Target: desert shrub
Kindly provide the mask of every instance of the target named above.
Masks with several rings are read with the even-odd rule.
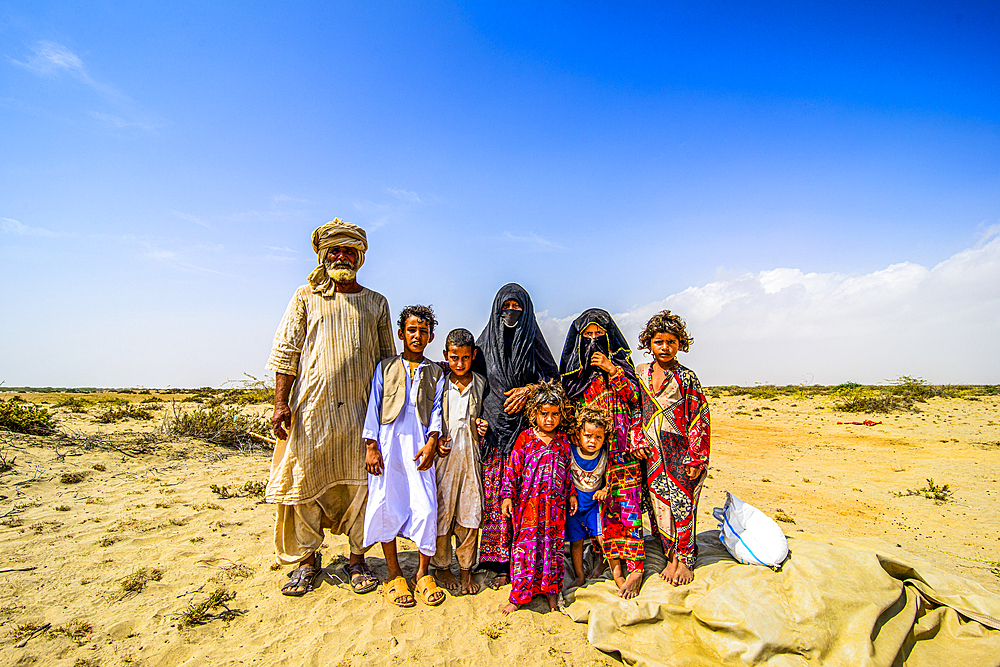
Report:
[[[183,628],[204,624],[216,619],[227,620],[244,613],[240,610],[232,610],[226,605],[236,597],[236,593],[222,588],[217,588],[206,600],[198,604],[190,603],[186,611],[178,615],[178,625]],[[221,607],[222,611],[217,613],[213,611]]]
[[[175,408],[167,427],[171,435],[194,437],[219,445],[243,448],[254,447],[254,440],[250,433],[254,433],[266,437],[270,430],[270,422],[266,417],[244,414],[238,406],[230,405],[219,405],[208,408],[202,407],[188,411],[180,411]]]
[[[54,426],[53,416],[44,408],[39,407],[25,401],[17,395],[8,400],[0,400],[0,430],[6,430],[20,433],[38,435],[48,435],[54,432]]]
[[[262,380],[245,373],[245,379],[234,382],[237,386],[217,392],[206,400],[209,406],[231,404],[244,405],[266,403],[273,403],[275,394],[275,388],[272,380]]]
[[[141,404],[160,404],[165,403],[163,399],[157,396],[151,396],[141,401]]]
[[[921,496],[928,499],[934,500],[936,504],[942,504],[952,499],[953,492],[950,488],[950,484],[937,485],[932,478],[928,478],[926,487],[909,489],[903,492],[898,492],[894,495],[898,497],[909,496]]]
[[[876,390],[868,387],[862,387],[858,389],[846,390],[840,394],[840,400],[833,405],[835,410],[846,412],[877,413],[889,413],[894,411],[913,410],[912,399],[880,389]]]
[[[148,420],[152,418],[152,413],[147,409],[128,403],[110,405],[101,411],[95,416],[95,420],[101,423],[113,423],[130,419]]]
[[[223,499],[237,497],[247,497],[264,498],[266,487],[266,483],[257,481],[246,481],[242,486],[231,489],[225,485],[221,486],[214,484],[209,485],[209,489]]]
[[[58,408],[63,407],[69,408],[70,412],[77,413],[81,413],[86,412],[87,408],[92,405],[91,401],[85,398],[73,396],[65,396],[54,404],[54,407]]]

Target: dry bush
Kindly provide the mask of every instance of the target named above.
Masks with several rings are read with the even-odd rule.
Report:
[[[86,472],[66,472],[61,475],[60,482],[64,484],[73,484],[82,482],[86,477]]]
[[[270,422],[266,417],[244,414],[238,405],[218,405],[210,408],[199,408],[189,411],[180,411],[174,406],[173,414],[167,425],[167,429],[172,435],[193,437],[219,445],[233,447],[243,450],[250,450],[261,445],[249,433],[255,433],[266,438],[270,431]]]
[[[155,568],[141,568],[126,576],[119,580],[120,589],[116,597],[120,599],[137,594],[143,590],[149,581],[160,581],[162,578],[162,571]]]
[[[182,628],[186,628],[207,623],[216,619],[228,620],[244,613],[242,610],[234,610],[229,608],[226,603],[230,602],[236,597],[236,593],[220,587],[210,594],[206,600],[198,604],[190,603],[187,609],[178,616],[178,625]],[[221,608],[220,613],[214,610]]]
[[[142,408],[130,403],[111,405],[98,413],[95,417],[95,421],[102,423],[114,423],[130,419],[147,420],[152,419],[152,414],[148,409]]]
[[[65,396],[55,403],[53,407],[58,408],[69,408],[69,411],[75,413],[84,413],[92,405],[91,401],[85,398],[73,396]]]

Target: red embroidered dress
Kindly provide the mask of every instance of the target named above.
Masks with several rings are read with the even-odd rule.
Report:
[[[652,448],[652,453],[645,463],[648,489],[653,511],[651,518],[668,557],[676,549],[679,557],[689,568],[693,568],[697,554],[695,539],[697,505],[708,464],[710,445],[710,422],[709,407],[696,374],[676,361],[658,388],[652,388],[652,364],[637,367],[637,375],[642,383],[642,427],[647,442]],[[685,471],[688,465],[702,467],[702,473],[692,480]]]
[[[575,493],[570,474],[571,446],[566,436],[560,432],[547,445],[536,434],[532,427],[521,432],[513,446],[503,480],[501,499],[511,498],[513,507],[513,532],[510,562],[511,590],[510,602],[520,605],[529,603],[534,595],[542,594],[556,596],[561,592],[564,568],[564,538],[568,495]]]

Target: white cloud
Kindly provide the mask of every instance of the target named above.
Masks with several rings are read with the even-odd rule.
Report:
[[[534,252],[547,252],[562,251],[566,249],[559,244],[551,240],[532,232],[525,235],[515,235],[508,231],[504,231],[499,240],[504,242],[521,246],[523,250]]]
[[[696,342],[689,355],[681,355],[681,362],[692,367],[706,384],[800,383],[814,380],[824,385],[852,380],[871,384],[905,375],[919,376],[938,383],[1000,383],[1000,356],[995,349],[1000,336],[1000,237],[986,244],[960,252],[930,269],[913,263],[900,263],[866,275],[854,276],[832,273],[805,273],[798,269],[780,268],[692,287],[661,300],[615,314],[615,319],[634,347],[640,330],[652,315],[666,308],[684,317]],[[554,352],[558,355],[570,323],[577,316],[539,321]]]
[[[56,233],[43,228],[36,228],[25,225],[19,221],[9,218],[0,218],[0,231],[19,236],[37,236],[52,237],[57,235]]]
[[[90,75],[81,58],[61,44],[43,39],[29,49],[33,52],[26,60],[22,61],[11,58],[12,62],[42,77],[53,78],[63,74],[71,76],[87,86],[100,95],[105,103],[115,108],[115,114],[104,111],[89,111],[91,116],[107,125],[118,129],[135,128],[146,130],[153,130],[164,125],[163,121],[137,109],[138,105],[127,95],[112,85],[95,79]]]
[[[985,221],[977,226],[977,241],[976,248],[981,247],[994,237],[1000,234],[1000,222],[989,225],[988,226]]]
[[[421,203],[421,199],[416,192],[408,191],[404,189],[390,188],[386,188],[389,193],[398,198],[413,203]]]
[[[272,197],[272,201],[276,203],[287,202],[303,203],[307,203],[308,200],[296,198],[288,195],[280,194]]]
[[[93,81],[89,77],[80,58],[63,45],[43,39],[31,48],[32,54],[25,62],[10,59],[15,63],[41,76],[53,76],[59,73],[67,72],[84,82],[92,85]]]
[[[196,216],[175,210],[168,211],[179,218],[210,229],[210,225],[209,225]]]

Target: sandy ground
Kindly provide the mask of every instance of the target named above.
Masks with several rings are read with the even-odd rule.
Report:
[[[325,575],[319,588],[301,599],[279,595],[285,569],[272,571],[271,535],[274,509],[251,498],[219,498],[208,486],[267,480],[268,454],[245,456],[190,440],[160,444],[155,455],[125,456],[117,452],[53,446],[43,438],[3,436],[0,451],[15,466],[0,479],[0,665],[199,665],[203,664],[346,665],[387,664],[603,665],[621,663],[587,645],[586,627],[561,614],[543,613],[540,601],[504,620],[498,615],[507,591],[447,598],[440,608],[395,609],[375,593],[359,596],[350,592],[338,563],[347,552],[346,537],[328,536],[323,550]],[[880,416],[835,413],[830,397],[765,400],[723,396],[712,400],[714,430],[711,473],[701,500],[699,531],[717,528],[710,511],[724,502],[726,490],[771,514],[780,509],[795,523],[781,523],[787,534],[837,535],[882,541],[1000,593],[1000,577],[986,561],[1000,561],[1000,424],[1000,397],[931,400],[919,412]],[[221,587],[236,595],[227,605],[235,614],[192,627],[181,627],[180,615]],[[158,420],[111,426],[96,424],[91,415],[59,411],[60,427],[89,432],[157,430]],[[952,488],[952,502],[896,494],[926,485],[927,477]],[[124,591],[122,581],[144,569],[152,578],[138,591]],[[20,646],[18,628],[51,625]],[[384,574],[380,552],[372,550],[368,563]],[[406,544],[404,568],[416,566],[412,544]],[[872,427],[836,423],[868,419],[884,422]],[[28,401],[54,401],[53,394],[23,395]],[[82,473],[82,481],[63,483],[65,473]]]

